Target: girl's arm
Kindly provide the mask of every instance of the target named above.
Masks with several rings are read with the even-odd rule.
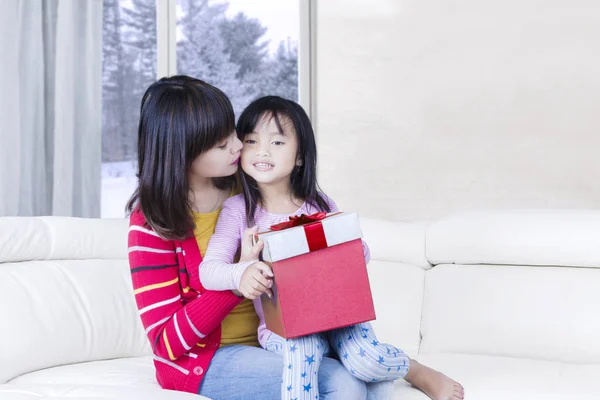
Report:
[[[198,298],[183,305],[181,298],[181,290],[179,282],[179,263],[175,242],[162,239],[152,230],[146,227],[145,220],[141,212],[135,211],[130,218],[130,225],[128,237],[129,260],[135,298],[141,319],[155,355],[170,360],[175,360],[183,355],[220,325],[222,321],[242,300],[230,291],[225,292],[207,291]]]
[[[249,266],[257,262],[257,260],[233,263],[234,258],[241,242],[241,233],[246,227],[244,206],[243,201],[240,197],[234,197],[225,201],[216,226],[215,232],[211,238],[204,257],[200,267],[200,281],[203,287],[209,290],[239,290],[240,283],[242,275]]]

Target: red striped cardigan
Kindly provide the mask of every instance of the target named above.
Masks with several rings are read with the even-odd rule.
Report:
[[[221,321],[243,300],[229,291],[205,291],[199,281],[199,266],[202,260],[196,239],[192,236],[185,241],[165,240],[159,237],[147,224],[143,215],[138,209],[131,214],[128,238],[129,261],[135,298],[142,322],[153,350],[157,381],[163,388],[194,393],[198,393],[200,384],[214,354],[220,346],[221,336]]]

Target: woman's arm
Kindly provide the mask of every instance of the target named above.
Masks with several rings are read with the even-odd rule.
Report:
[[[130,225],[128,238],[129,260],[135,298],[142,322],[155,354],[166,359],[175,360],[184,354],[221,324],[222,321],[242,300],[230,291],[217,292],[208,290],[198,298],[184,305],[181,300],[181,289],[179,283],[179,266],[175,242],[162,239],[153,231],[144,226],[145,219],[135,210],[130,219]]]

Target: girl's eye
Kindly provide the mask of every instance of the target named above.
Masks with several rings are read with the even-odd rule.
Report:
[[[255,142],[257,141],[250,139],[248,139],[244,141],[244,143],[251,144],[257,143]]]
[[[218,146],[218,148],[223,150],[227,148],[227,141],[225,144]]]
[[[274,141],[276,142],[272,142],[272,144],[279,146],[279,145],[283,145],[285,143],[280,141]]]

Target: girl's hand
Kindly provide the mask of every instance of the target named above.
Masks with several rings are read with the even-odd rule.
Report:
[[[240,260],[238,261],[242,262],[258,260],[261,252],[264,246],[264,242],[260,239],[253,245],[253,238],[258,230],[258,226],[253,226],[255,227],[247,228],[245,231],[242,238]]]
[[[256,263],[248,267],[244,272],[241,279],[239,291],[241,292],[243,296],[251,300],[258,298],[262,293],[266,293],[271,299],[273,296],[271,289],[273,282],[272,278],[273,274],[271,268],[266,264],[262,262],[256,262]]]

